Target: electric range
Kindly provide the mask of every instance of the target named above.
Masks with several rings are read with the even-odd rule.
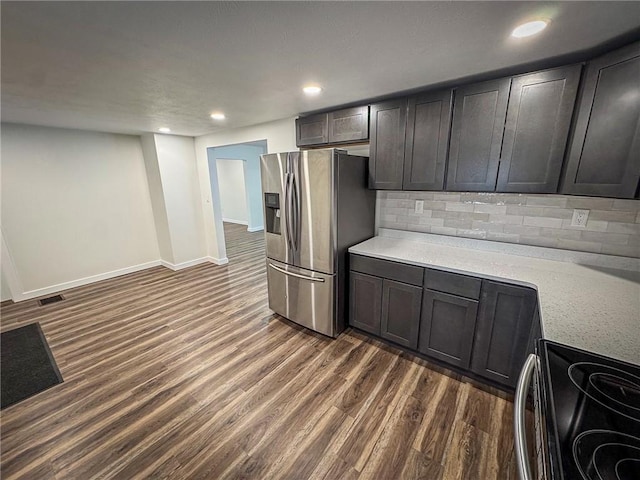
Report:
[[[546,340],[540,340],[537,349],[539,361],[537,371],[534,377],[534,404],[536,412],[536,426],[538,469],[538,478],[553,480],[640,480],[640,366],[620,361]]]

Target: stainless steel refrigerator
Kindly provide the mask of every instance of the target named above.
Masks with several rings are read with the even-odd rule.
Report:
[[[374,235],[375,191],[367,189],[367,157],[348,155],[345,151],[334,149],[322,149],[261,155],[262,188],[264,197],[264,207],[269,308],[293,322],[334,338],[345,328],[348,289],[346,273],[347,248]]]

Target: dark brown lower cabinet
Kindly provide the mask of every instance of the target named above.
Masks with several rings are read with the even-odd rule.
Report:
[[[418,332],[420,320],[420,315],[422,291],[421,287],[390,280],[384,278],[383,283],[381,329],[380,333],[382,337],[409,348],[416,349],[418,342]]]
[[[360,329],[376,335],[380,335],[381,327],[381,308],[383,281],[381,278],[351,271],[350,274],[350,312],[349,316],[351,325]]]
[[[477,319],[471,365],[471,370],[478,375],[507,386],[515,387],[519,373],[529,352],[530,339],[537,303],[537,296],[534,290],[524,287],[520,287],[484,280],[482,285],[482,289]]]
[[[470,364],[476,324],[476,318],[478,307],[478,301],[466,298],[425,289],[423,298],[418,351],[424,354],[460,368],[468,369]]]

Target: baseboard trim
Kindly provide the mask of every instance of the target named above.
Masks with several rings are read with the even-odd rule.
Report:
[[[264,230],[264,227],[262,226],[258,226],[260,227],[248,227],[247,230],[249,232],[255,232]]]
[[[220,258],[210,257],[210,256],[206,258],[209,262],[218,265],[225,265],[229,263],[229,261],[227,257]]]
[[[223,216],[223,222],[232,223],[242,225],[248,225],[248,221],[244,221],[240,220],[225,218]]]
[[[21,298],[14,298],[13,301],[16,302],[35,298],[56,293],[73,288],[124,275],[136,272],[161,265],[161,261],[157,260],[108,272],[50,286],[38,289],[23,292],[18,296]]]

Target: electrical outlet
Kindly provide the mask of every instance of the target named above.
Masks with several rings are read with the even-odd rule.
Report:
[[[418,214],[419,214],[423,213],[424,209],[424,201],[422,200],[417,200],[416,199],[414,212]]]
[[[580,227],[584,227],[586,226],[589,214],[589,210],[574,209],[571,224],[571,226]]]

